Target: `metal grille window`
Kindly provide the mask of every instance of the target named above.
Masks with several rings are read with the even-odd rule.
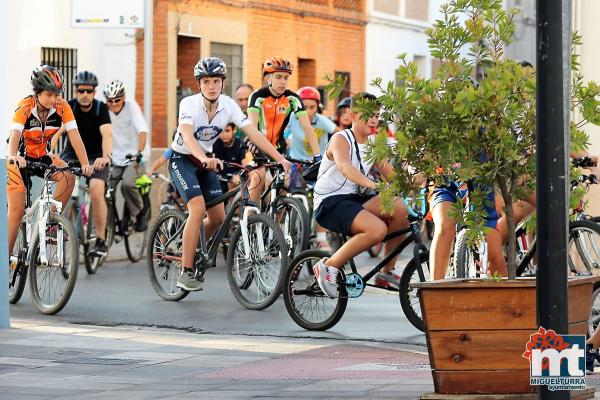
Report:
[[[74,98],[74,89],[72,84],[74,76],[77,72],[77,49],[59,48],[52,48],[42,47],[41,52],[41,63],[56,67],[62,74],[64,78],[64,86],[63,97],[67,100]]]
[[[210,47],[210,52],[211,56],[218,57],[222,59],[226,63],[228,72],[228,83],[224,90],[224,95],[233,96],[233,92],[237,86],[243,82],[243,46],[241,45],[211,42]]]

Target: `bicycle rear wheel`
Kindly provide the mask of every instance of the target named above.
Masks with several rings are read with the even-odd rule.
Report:
[[[41,313],[50,315],[55,314],[62,310],[67,303],[73,291],[76,282],[78,269],[78,242],[75,231],[70,221],[64,216],[51,212],[46,227],[46,250],[47,264],[42,264],[40,256],[40,236],[36,235],[33,241],[29,256],[29,281],[33,304]]]
[[[453,264],[447,273],[445,278],[479,278],[485,275],[481,265],[479,251],[468,243],[467,233],[467,229],[462,229],[457,233],[454,246],[453,260]]]
[[[332,299],[322,292],[318,285],[312,272],[312,268],[321,258],[330,257],[330,253],[320,250],[308,250],[299,254],[292,262],[284,275],[283,294],[286,309],[291,318],[301,327],[308,330],[319,331],[327,330],[336,325],[344,314],[349,299],[344,285],[340,283],[338,298]],[[341,282],[345,282],[345,276],[342,269],[339,275]]]
[[[600,268],[600,226],[594,222],[586,220],[569,222],[569,242],[568,246],[569,262],[569,268],[571,273],[576,275],[591,274],[593,269]]]
[[[425,332],[425,325],[423,320],[420,302],[418,296],[418,289],[409,287],[411,283],[416,283],[421,282],[418,270],[418,264],[415,258],[412,258],[406,266],[401,276],[399,287],[399,296],[401,307],[405,315],[411,324],[420,331]],[[429,268],[429,257],[428,253],[421,253],[419,258],[425,279],[429,277],[430,273]]]
[[[124,224],[123,231],[125,232],[124,241],[125,247],[129,260],[134,263],[140,261],[144,254],[146,239],[146,231],[138,232],[133,227],[133,221],[126,203],[124,207],[122,224]]]
[[[84,246],[84,260],[86,271],[91,275],[95,274],[100,266],[106,261],[108,254],[100,257],[91,254],[89,250],[94,246],[97,239],[96,227],[94,221],[94,214],[91,206],[88,202],[87,211],[87,221],[86,238]],[[108,250],[111,247],[114,239],[114,228],[115,224],[114,219],[114,211],[113,207],[109,205],[107,211],[105,240]]]
[[[27,278],[27,268],[26,257],[28,249],[27,244],[25,224],[21,223],[10,259],[9,270],[9,300],[10,304],[16,304],[22,296],[25,286]]]
[[[249,256],[246,255],[246,249],[240,226],[236,230],[231,238],[227,260],[227,274],[230,287],[234,296],[238,302],[248,309],[259,310],[266,308],[275,302],[280,295],[284,274],[289,264],[289,250],[280,227],[266,215],[260,214],[249,217],[247,226],[248,234]]]
[[[159,214],[154,224],[150,227],[148,238],[147,259],[147,270],[149,278],[153,288],[158,295],[165,300],[172,301],[178,301],[186,297],[189,292],[183,289],[177,287],[177,280],[181,272],[182,236],[175,237],[166,247],[167,242],[176,234],[185,221],[185,215],[180,211],[176,209],[168,209]]]
[[[280,226],[287,244],[290,251],[290,259],[308,248],[310,236],[310,225],[308,217],[308,213],[301,201],[297,199],[289,197],[279,197],[276,210],[276,219]]]

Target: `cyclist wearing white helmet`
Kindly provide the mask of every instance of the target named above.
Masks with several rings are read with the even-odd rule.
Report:
[[[225,63],[220,58],[211,57],[201,59],[194,68],[194,74],[200,93],[185,98],[180,102],[179,124],[175,138],[172,144],[173,152],[169,161],[169,172],[177,189],[187,204],[189,215],[183,232],[182,265],[182,272],[176,285],[186,290],[202,290],[203,277],[197,277],[192,266],[200,231],[205,215],[208,219],[205,228],[207,237],[212,236],[224,219],[224,207],[222,203],[207,210],[206,203],[223,193],[215,172],[218,167],[222,165],[222,161],[212,156],[213,145],[228,123],[232,122],[246,134],[258,147],[289,171],[290,164],[249,121],[235,101],[221,93],[226,84],[227,70]]]
[[[111,80],[105,87],[103,92],[106,99],[112,124],[112,161],[113,167],[109,183],[114,187],[122,179],[121,190],[130,212],[137,219],[133,228],[137,231],[144,231],[147,227],[146,212],[143,208],[143,201],[136,183],[137,179],[145,173],[142,165],[142,153],[145,147],[147,137],[149,130],[141,109],[134,99],[126,99],[126,92],[125,85],[120,80]],[[137,154],[137,158],[132,164],[125,158],[129,154]]]

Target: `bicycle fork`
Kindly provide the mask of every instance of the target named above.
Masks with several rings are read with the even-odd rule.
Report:
[[[250,257],[250,243],[248,231],[248,223],[249,213],[253,212],[256,214],[260,214],[260,210],[254,206],[244,206],[243,213],[240,225],[244,247],[245,255],[248,260]],[[257,235],[257,244],[259,249],[261,253],[265,253],[264,252],[265,247],[263,235]]]
[[[50,217],[50,213],[52,206],[56,206],[56,212],[60,214],[62,209],[62,203],[51,198],[41,200],[47,204],[42,215],[38,222],[39,245],[40,245],[39,251],[40,263],[47,266],[48,265],[48,261],[46,249],[46,229],[48,221]],[[58,260],[63,260],[63,233],[62,229],[56,229],[56,236],[57,256]]]

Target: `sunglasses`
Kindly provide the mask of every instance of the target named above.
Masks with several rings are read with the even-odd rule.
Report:
[[[77,89],[77,93],[81,94],[85,93],[89,94],[93,94],[95,91],[95,89]]]
[[[120,103],[123,98],[122,97],[118,97],[113,99],[109,99],[106,101],[110,104],[116,104]]]

